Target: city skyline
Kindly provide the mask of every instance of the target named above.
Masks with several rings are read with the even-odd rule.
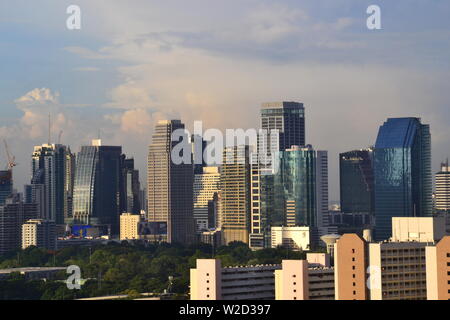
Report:
[[[364,1],[339,1],[325,6],[324,1],[313,1],[300,4],[294,1],[249,1],[245,3],[231,2],[213,5],[204,1],[188,4],[181,2],[169,4],[138,1],[140,6],[129,8],[118,2],[77,2],[83,12],[81,30],[67,30],[65,26],[67,1],[56,4],[46,1],[32,4],[20,0],[13,5],[0,4],[0,22],[5,31],[0,56],[5,63],[2,79],[0,135],[7,139],[19,165],[14,170],[15,188],[22,192],[22,186],[29,183],[31,172],[29,167],[30,149],[48,141],[48,112],[52,114],[52,142],[69,145],[74,153],[100,135],[106,145],[121,145],[125,154],[133,156],[141,173],[145,172],[146,152],[155,122],[160,119],[181,119],[189,129],[195,120],[203,120],[206,128],[258,128],[260,103],[285,100],[304,103],[306,116],[306,142],[329,152],[330,200],[339,200],[338,154],[350,150],[367,148],[375,143],[376,134],[381,123],[390,117],[419,117],[432,128],[432,173],[438,172],[440,163],[449,156],[449,92],[446,77],[449,68],[448,19],[450,4],[399,1],[395,3],[380,3],[383,19],[382,30],[370,31],[365,26],[367,6],[372,3]],[[6,165],[6,158],[3,150],[0,154],[0,163]],[[145,175],[141,175],[141,183],[145,184]],[[236,112],[241,117],[229,117]]]

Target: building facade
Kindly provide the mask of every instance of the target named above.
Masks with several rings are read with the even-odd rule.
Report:
[[[100,140],[93,140],[91,146],[82,146],[80,151],[77,156],[75,181],[74,185],[73,208],[73,216],[68,219],[72,224],[91,225],[98,226],[102,225],[110,227],[112,234],[119,234],[119,216],[124,211],[123,204],[124,202],[122,197],[124,188],[123,177],[123,163],[124,159],[121,146],[103,146]]]
[[[147,173],[148,208],[147,218],[152,227],[154,234],[149,236],[155,241],[188,243],[195,241],[195,228],[193,214],[193,181],[194,177],[192,159],[191,153],[188,158],[190,161],[184,163],[176,164],[173,160],[171,155],[173,148],[177,145],[179,141],[172,141],[172,133],[179,129],[184,130],[184,124],[179,120],[161,120],[156,124],[152,138],[152,142],[149,147]],[[182,138],[185,142],[190,140],[186,132]]]
[[[447,159],[447,162],[441,164],[441,169],[436,175],[436,192],[435,197],[436,209],[439,211],[446,211],[446,212],[450,211],[450,167]]]
[[[380,127],[374,151],[374,160],[375,216],[376,222],[375,239],[380,241],[388,239],[391,235],[391,217],[396,216],[402,217],[427,216],[432,215],[432,187],[431,164],[431,141],[429,125],[424,124],[417,118],[390,118]]]
[[[45,220],[41,219],[32,219],[25,222],[22,226],[22,249],[26,249],[27,247],[34,246],[39,248],[43,248],[51,250],[56,250],[57,247],[56,242],[56,225],[54,221]]]
[[[240,146],[225,148],[223,154],[223,163],[221,169],[220,181],[221,193],[221,212],[220,214],[223,243],[227,244],[233,241],[240,241],[245,243],[249,242],[250,221],[250,209],[251,205],[250,200],[250,173],[249,146]]]
[[[372,162],[373,154],[373,150],[369,149],[364,150],[355,150],[339,154],[340,189],[340,196],[341,212],[346,213],[364,213],[373,214],[374,188],[373,167]]]
[[[212,205],[210,201],[214,201],[214,197],[218,197],[218,193],[220,192],[220,175],[218,167],[202,167],[202,173],[198,173],[194,175],[193,198],[194,205],[193,210],[197,233],[207,230],[211,227],[215,227],[216,225],[215,221],[209,221],[213,218],[209,212],[215,208],[208,208]]]

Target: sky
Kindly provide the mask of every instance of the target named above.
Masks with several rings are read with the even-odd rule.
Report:
[[[0,139],[6,139],[18,163],[14,170],[15,187],[19,192],[30,179],[32,146],[48,142],[48,114],[51,114],[51,141],[70,145],[74,153],[99,135],[106,145],[122,145],[125,154],[134,157],[141,174],[141,182],[145,183],[147,149],[155,122],[160,119],[180,119],[191,129],[195,120],[203,120],[203,128],[258,128],[260,103],[275,101],[298,101],[304,103],[306,111],[306,141],[316,149],[329,151],[330,179],[330,200],[339,200],[338,153],[374,145],[379,126],[389,117],[418,117],[431,126],[433,171],[438,171],[440,162],[450,156],[450,18],[450,2],[446,0],[272,0],[166,0],[162,1],[138,0],[42,0],[36,1],[17,0],[0,2]],[[66,8],[73,3],[81,8],[81,30],[68,30]],[[381,30],[369,30],[366,25],[368,5],[378,5],[381,10]],[[7,166],[3,148],[0,152],[0,166]]]

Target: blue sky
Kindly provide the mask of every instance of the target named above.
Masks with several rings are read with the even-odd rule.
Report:
[[[338,153],[374,144],[378,128],[388,116],[418,116],[431,125],[433,140],[433,170],[437,171],[439,162],[449,156],[450,42],[450,1],[396,0],[339,0],[271,1],[261,0],[123,1],[105,0],[55,1],[48,0],[32,1],[3,1],[0,5],[0,109],[0,135],[7,139],[19,162],[15,172],[16,186],[19,190],[29,180],[31,146],[47,141],[47,115],[50,111],[54,120],[52,125],[53,141],[62,130],[62,142],[70,145],[74,151],[100,133],[106,144],[123,144],[126,154],[134,156],[145,182],[145,158],[154,122],[159,119],[179,117],[191,128],[194,120],[204,120],[204,127],[226,128],[257,127],[259,104],[266,101],[293,100],[305,102],[307,121],[307,141],[319,149],[329,150],[331,199],[338,199]],[[371,31],[366,28],[366,8],[373,3],[381,7],[382,30]],[[81,30],[71,31],[66,29],[66,9],[71,3],[81,7]],[[5,162],[4,152],[0,152],[0,161]]]

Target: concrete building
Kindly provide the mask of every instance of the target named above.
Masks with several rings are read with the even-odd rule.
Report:
[[[55,277],[57,273],[64,272],[67,270],[67,267],[27,267],[25,268],[18,268],[0,269],[0,280],[7,280],[12,274],[19,273],[24,276],[28,280],[51,279]]]
[[[140,238],[139,231],[139,224],[141,221],[141,216],[138,214],[127,213],[123,213],[120,217],[120,240],[133,240],[138,239]]]
[[[426,266],[427,300],[450,300],[450,236],[446,236],[434,246],[427,246],[425,250],[426,258]]]
[[[334,252],[335,286],[336,300],[368,300],[369,294],[366,284],[367,277],[366,272],[368,266],[367,251],[367,245],[364,239],[355,234],[344,234],[339,238],[335,244]]]
[[[45,248],[51,250],[56,250],[57,246],[56,241],[56,226],[55,222],[51,220],[36,219],[32,219],[25,222],[22,226],[22,249],[25,249],[30,246],[34,246],[40,248]]]
[[[250,220],[250,171],[249,150],[248,146],[241,145],[235,147],[225,148],[223,154],[223,163],[221,169],[220,183],[221,189],[221,224],[223,240],[223,244],[227,244],[233,241],[240,241],[245,243],[249,242]]]
[[[370,243],[368,249],[368,255],[370,266],[368,284],[370,284],[370,300],[426,300],[427,296],[426,289],[426,271],[425,248],[428,243],[412,242],[381,242],[379,243]]]
[[[435,197],[436,209],[440,211],[450,211],[450,167],[447,159],[446,163],[441,163],[441,170],[436,175],[436,195]]]
[[[148,153],[147,190],[148,194],[147,198],[148,204],[147,220],[151,223],[154,234],[148,236],[156,242],[167,242],[192,243],[195,239],[195,228],[193,216],[193,181],[194,177],[191,153],[185,155],[188,161],[183,161],[179,163],[173,159],[171,154],[174,147],[179,143],[186,143],[190,138],[185,130],[183,136],[179,137],[182,141],[172,141],[172,134],[176,131],[185,129],[185,125],[179,120],[160,120],[155,127]]]
[[[392,217],[392,236],[391,240],[395,242],[415,241],[416,242],[433,242],[438,241],[444,237],[446,233],[446,224],[445,217]]]
[[[26,220],[38,218],[38,210],[37,205],[33,203],[31,204],[23,203],[16,194],[15,194],[5,200],[5,205],[0,206],[0,255],[13,250],[21,248],[22,242],[22,225]]]
[[[304,251],[310,249],[310,228],[305,226],[301,227],[288,227],[282,226],[280,227],[271,227],[271,247],[275,248],[279,246],[290,249],[296,251]]]
[[[220,190],[220,175],[218,167],[202,167],[202,174],[195,174],[194,178],[193,197],[194,209],[193,207],[194,218],[196,226],[196,230],[198,233],[209,229],[216,226],[215,221],[209,221],[208,203],[214,200],[214,196],[218,194]]]
[[[190,288],[191,300],[271,300],[275,299],[288,300],[306,300],[310,299],[321,300],[334,300],[334,269],[329,267],[321,266],[310,267],[307,260],[283,260],[282,264],[230,267],[222,268],[219,259],[197,259],[197,268],[191,269]]]

